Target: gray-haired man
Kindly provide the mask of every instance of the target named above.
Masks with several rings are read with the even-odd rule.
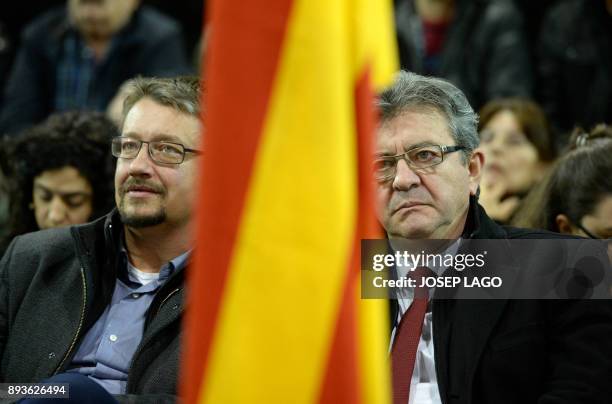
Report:
[[[437,289],[432,298],[418,297],[391,301],[392,345],[391,351],[395,403],[496,403],[602,403],[609,399],[612,318],[609,302],[558,300],[452,300],[436,299]],[[376,174],[379,218],[390,238],[421,239],[529,239],[562,237],[549,232],[501,227],[491,220],[477,202],[478,186],[484,158],[478,148],[477,117],[463,93],[453,85],[443,80],[401,72],[393,85],[381,94],[378,101],[381,117],[377,140]]]

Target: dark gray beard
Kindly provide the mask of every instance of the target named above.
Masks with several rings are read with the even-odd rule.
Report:
[[[119,213],[123,224],[135,228],[143,228],[160,224],[165,221],[167,216],[166,211],[164,207],[160,208],[158,212],[148,215],[127,214],[125,211],[125,194],[122,194],[120,202],[118,208]]]
[[[125,182],[121,191],[120,200],[118,208],[122,222],[126,225],[135,228],[143,228],[157,225],[165,222],[167,216],[165,207],[161,207],[159,211],[151,215],[143,216],[126,214],[124,205],[126,201],[126,193],[124,190],[129,185],[146,185],[153,188],[156,191],[161,194],[165,195],[164,191],[161,187],[156,187],[150,184],[146,184],[146,181],[138,179],[132,179]]]
[[[166,218],[166,214],[165,210],[161,210],[157,213],[153,215],[144,216],[126,215],[120,208],[119,211],[122,223],[130,227],[137,228],[143,228],[157,225],[165,222]]]

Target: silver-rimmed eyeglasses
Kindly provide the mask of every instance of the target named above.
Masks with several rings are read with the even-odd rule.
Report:
[[[139,153],[143,143],[148,144],[148,154],[154,162],[162,164],[180,164],[184,161],[186,153],[191,153],[199,155],[203,152],[198,150],[187,148],[181,144],[165,141],[143,141],[138,139],[127,137],[116,137],[112,139],[112,155],[118,158],[131,159],[136,158]]]
[[[439,164],[444,161],[444,155],[446,154],[465,149],[465,146],[448,146],[431,144],[433,145],[429,145],[417,146],[407,150],[403,153],[391,156],[380,156],[375,159],[374,164],[374,174],[377,181],[384,182],[391,180],[396,177],[396,169],[398,161],[402,159],[406,162],[408,166],[414,170],[419,170],[431,167]]]

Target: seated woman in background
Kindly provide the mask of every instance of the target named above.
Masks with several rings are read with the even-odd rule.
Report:
[[[69,112],[53,115],[40,125],[30,128],[14,139],[5,139],[3,170],[9,182],[10,200],[9,233],[0,246],[0,256],[14,236],[36,230],[84,223],[109,212],[113,205],[113,170],[110,149],[111,138],[117,135],[116,127],[101,113],[83,112]]]
[[[512,224],[523,227],[540,228],[562,233],[597,239],[612,239],[612,126],[598,125],[588,134],[579,129],[572,134],[569,151],[559,159],[545,180],[526,199],[525,209],[518,215]]]
[[[519,207],[521,201],[531,188],[543,178],[556,155],[549,125],[541,108],[533,102],[525,99],[510,98],[494,100],[486,104],[480,112],[479,130],[481,139],[480,147],[486,158],[480,188],[479,201],[490,217],[501,223],[508,223]]]

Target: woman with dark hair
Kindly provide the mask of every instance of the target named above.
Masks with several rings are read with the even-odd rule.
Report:
[[[575,130],[571,138],[569,151],[555,164],[545,181],[532,192],[526,200],[526,209],[519,214],[513,224],[524,227],[540,228],[563,233],[598,239],[612,239],[612,128],[605,125],[598,125],[588,134],[579,129]]]
[[[10,201],[10,215],[8,236],[1,247],[5,247],[15,235],[42,229],[84,223],[108,212],[113,205],[113,173],[110,141],[117,133],[116,127],[102,113],[86,112],[69,112],[50,116],[45,122],[27,130],[14,139],[5,139],[5,159],[3,168],[9,181]]]
[[[543,112],[537,104],[526,99],[509,98],[494,100],[486,104],[480,112],[479,131],[481,140],[480,146],[485,158],[480,190],[480,202],[490,216],[497,221],[503,223],[508,223],[519,207],[521,201],[533,186],[543,178],[556,155],[549,125]]]

